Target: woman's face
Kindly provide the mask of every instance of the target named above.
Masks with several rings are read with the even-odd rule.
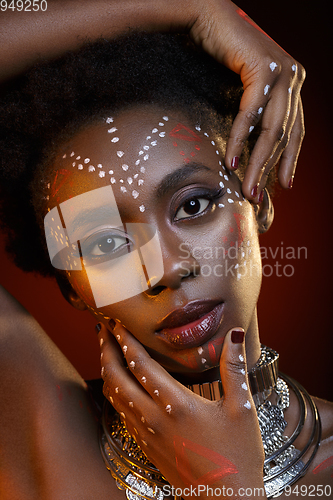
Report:
[[[64,267],[71,285],[94,316],[106,325],[110,318],[119,320],[146,348],[150,355],[171,372],[192,374],[205,371],[218,365],[224,337],[231,327],[243,327],[246,332],[246,344],[249,368],[255,363],[259,354],[256,309],[261,280],[261,272],[256,220],[252,206],[243,199],[239,178],[223,168],[223,145],[210,130],[201,130],[180,113],[163,111],[155,107],[138,107],[101,121],[80,132],[62,148],[52,167],[46,208],[49,212],[57,206],[61,208],[62,225],[66,226],[74,256]]]

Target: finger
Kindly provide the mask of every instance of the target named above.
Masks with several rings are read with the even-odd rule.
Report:
[[[258,189],[260,184],[261,189],[265,188],[264,182],[260,183],[264,174],[263,181],[271,169],[288,142],[289,138],[289,130],[295,118],[295,114],[290,112],[293,107],[291,103],[292,98],[290,93],[284,86],[274,90],[276,91],[268,103],[263,114],[260,135],[252,152],[246,171],[242,186],[242,190],[244,195],[253,199],[257,196]]]
[[[223,405],[227,407],[242,411],[244,413],[254,411],[255,409],[247,378],[247,373],[246,358],[244,336],[245,334],[243,328],[234,328],[227,333],[225,338],[220,363],[220,370],[222,383],[224,392]]]
[[[250,134],[264,114],[266,106],[273,89],[275,80],[273,75],[269,75],[269,80],[262,77],[259,79],[253,80],[245,86],[238,113],[233,123],[229,136],[226,153],[225,160],[227,168],[232,169],[237,169],[239,158],[243,149],[244,145]]]
[[[144,390],[150,395],[153,400],[169,414],[172,412],[173,406],[172,401],[176,401],[183,396],[184,387],[171,376],[161,365],[151,358],[142,344],[122,325],[117,321],[110,324],[113,326],[112,332],[123,351],[125,357],[130,371]]]
[[[266,164],[258,185],[258,194],[254,201],[259,204],[262,200],[263,191],[266,185],[271,169],[281,160],[278,172],[279,172],[278,176],[280,184],[283,188],[291,188],[293,183],[294,174],[296,168],[297,158],[301,147],[302,139],[304,136],[304,129],[302,107],[299,114],[298,106],[301,101],[299,96],[292,99],[291,110],[289,114],[289,118],[284,135],[284,141],[281,141],[277,148]],[[286,163],[282,162],[282,158],[286,153],[288,160]],[[282,171],[281,168],[281,161],[282,163]]]
[[[303,109],[301,99],[299,96],[296,118],[290,134],[289,141],[281,156],[278,174],[279,181],[282,187],[290,189],[292,187],[298,158],[305,133]]]
[[[101,349],[101,366],[102,364],[101,374],[104,381],[103,393],[115,408],[119,412],[123,412],[125,408],[139,412],[138,404],[134,409],[134,401],[140,401],[140,404],[149,405],[151,399],[147,393],[132,375],[131,371],[127,369],[127,364],[122,351],[115,339],[108,331],[105,326],[101,326],[99,334]]]

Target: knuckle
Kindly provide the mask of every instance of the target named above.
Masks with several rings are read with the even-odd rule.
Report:
[[[278,78],[281,73],[283,68],[283,64],[280,58],[281,57],[273,57],[270,55],[266,55],[263,62],[265,68],[269,68],[269,72],[271,79],[272,83],[273,82]]]
[[[257,123],[259,119],[258,113],[254,111],[250,110],[246,110],[245,112],[244,110],[244,115],[247,122],[253,123]]]
[[[301,84],[303,83],[306,77],[306,72],[304,67],[299,63],[297,63],[297,76]]]
[[[241,360],[236,358],[228,361],[228,372],[231,374],[239,376],[241,372],[242,369],[244,369],[245,363],[246,362],[242,361]]]
[[[230,137],[233,141],[235,143],[236,147],[243,148],[244,145],[246,141],[246,138],[238,134],[232,137],[230,135]]]

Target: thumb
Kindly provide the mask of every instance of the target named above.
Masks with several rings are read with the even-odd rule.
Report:
[[[235,327],[229,331],[226,335],[220,360],[220,371],[224,395],[224,404],[229,404],[233,406],[242,407],[244,411],[253,409],[254,405],[251,394],[247,377],[247,369],[245,347],[245,333],[243,329],[239,327]]]

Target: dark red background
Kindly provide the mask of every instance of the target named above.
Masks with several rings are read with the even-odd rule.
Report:
[[[273,251],[283,243],[283,247],[307,247],[308,258],[294,261],[278,258],[281,265],[294,264],[295,272],[292,277],[264,277],[259,306],[259,321],[262,341],[280,352],[280,368],[303,384],[312,394],[332,399],[332,292],[332,244],[331,199],[332,167],[331,155],[332,129],[330,118],[331,88],[331,28],[323,3],[317,2],[308,9],[303,1],[284,0],[277,2],[258,0],[251,2],[243,0],[238,3],[272,38],[304,65],[307,71],[307,77],[302,94],[306,121],[306,136],[299,161],[297,173],[292,191],[278,193],[275,200],[276,220],[270,232],[261,237],[261,246],[272,247]],[[10,263],[3,250],[3,243],[0,236],[1,282],[34,316],[84,377],[89,378],[99,377],[99,350],[94,329],[95,320],[88,314],[76,311],[67,304],[52,281],[22,273]],[[276,261],[272,260],[263,263],[274,265]]]

